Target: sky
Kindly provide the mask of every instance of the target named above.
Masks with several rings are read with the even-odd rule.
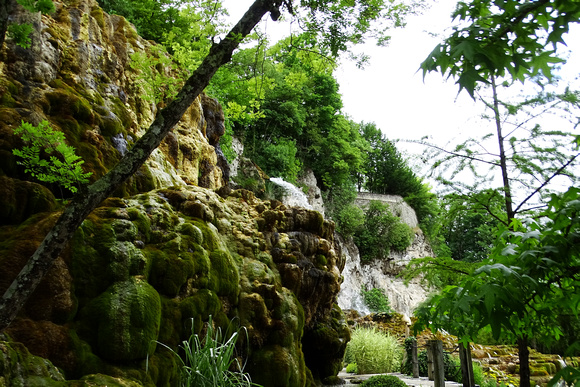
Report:
[[[389,47],[378,47],[370,43],[359,49],[371,56],[370,64],[363,69],[358,69],[355,64],[345,59],[335,73],[344,105],[343,112],[356,122],[374,122],[389,139],[418,140],[425,136],[430,136],[432,141],[442,145],[459,138],[477,137],[485,132],[487,123],[480,118],[483,109],[481,105],[473,101],[465,91],[458,94],[458,87],[452,79],[447,80],[439,73],[427,74],[424,80],[422,72],[418,71],[420,64],[439,42],[450,33],[451,16],[456,0],[439,0],[421,14],[407,19],[407,26],[393,31]],[[566,40],[577,47],[571,46],[573,54],[564,76],[577,77],[580,66],[580,28],[574,28]],[[249,0],[223,0],[232,20],[237,21],[253,1]],[[258,27],[272,35],[281,37],[287,34],[289,28],[269,20]],[[416,145],[401,142],[396,146],[402,151],[408,153],[420,153],[422,149]]]

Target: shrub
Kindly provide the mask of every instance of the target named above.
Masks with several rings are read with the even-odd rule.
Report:
[[[351,340],[348,344],[346,349],[345,358],[350,363],[357,363],[357,374],[380,373],[392,372],[399,369],[402,357],[402,350],[396,338],[387,334],[382,333],[373,328],[357,328],[352,332]]]
[[[346,368],[346,372],[349,373],[357,373],[357,364],[355,363],[349,363]]]
[[[413,230],[406,224],[402,223],[398,217],[392,214],[387,204],[377,201],[371,201],[365,213],[364,220],[364,224],[354,233],[354,240],[360,251],[361,261],[366,262],[376,259],[386,259],[392,250],[403,251],[411,244],[413,236]]]
[[[474,381],[476,385],[480,385],[481,386],[483,385],[485,380],[484,373],[482,366],[478,363],[473,361],[472,366],[473,364],[473,369]]]
[[[390,375],[378,375],[370,378],[365,381],[361,384],[361,387],[407,387],[407,384],[400,379],[394,376]]]
[[[416,343],[416,339],[414,336],[410,336],[405,339],[404,344],[404,350],[406,354],[405,359],[405,361],[402,366],[401,371],[403,374],[412,375],[412,351],[413,343]]]
[[[365,303],[369,308],[372,312],[383,313],[392,313],[393,311],[390,305],[388,298],[382,289],[376,288],[367,291],[365,285],[361,289],[361,293],[363,297]]]

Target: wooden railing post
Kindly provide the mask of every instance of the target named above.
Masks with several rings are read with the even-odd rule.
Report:
[[[418,353],[417,342],[415,339],[412,344],[412,374],[414,378],[419,378],[419,370]]]
[[[433,379],[429,379],[434,381],[434,387],[445,387],[444,365],[443,356],[443,346],[441,340],[430,340],[429,345],[430,349],[431,347],[432,357]]]
[[[459,343],[459,351],[461,368],[462,376],[462,381],[463,387],[474,387],[475,385],[472,362],[470,344],[468,343],[465,347],[463,343]]]

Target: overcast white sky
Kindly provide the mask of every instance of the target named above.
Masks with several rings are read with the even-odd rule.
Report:
[[[335,75],[339,82],[344,105],[343,112],[356,121],[374,122],[391,139],[419,139],[424,136],[430,136],[439,144],[443,144],[455,137],[477,137],[477,132],[482,130],[480,117],[482,106],[474,103],[465,91],[458,95],[458,89],[453,80],[446,80],[438,73],[428,74],[424,81],[422,73],[416,71],[420,64],[445,35],[445,31],[451,24],[450,15],[455,6],[456,0],[439,0],[421,15],[409,18],[406,28],[393,31],[391,42],[388,47],[377,47],[369,43],[361,49],[372,56],[370,64],[362,70],[357,68],[354,63],[344,60]],[[223,0],[232,20],[237,21],[253,1],[249,0]],[[266,26],[262,25],[269,33],[278,34],[287,32],[288,27],[282,27],[269,20]],[[579,48],[571,60],[569,76],[577,77],[580,67],[578,58]],[[571,36],[566,39],[568,42],[580,44],[580,30],[576,28]],[[441,34],[441,38],[434,37],[428,33]],[[408,147],[405,149],[420,152],[417,148]],[[399,144],[399,148],[405,148],[405,144]]]

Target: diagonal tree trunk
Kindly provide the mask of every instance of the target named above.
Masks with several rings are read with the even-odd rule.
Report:
[[[113,169],[100,179],[76,195],[33,255],[7,290],[0,301],[0,333],[4,330],[12,321],[53,263],[67,245],[76,230],[89,213],[95,208],[127,179],[136,172],[175,124],[179,121],[186,110],[207,85],[217,70],[231,59],[232,53],[238,46],[243,37],[247,36],[266,13],[271,12],[272,18],[276,20],[279,15],[279,8],[283,0],[256,0],[244,15],[221,42],[213,45],[209,53],[202,63],[193,73],[173,101],[159,113],[147,131]],[[5,4],[6,0],[0,0],[0,12]]]

